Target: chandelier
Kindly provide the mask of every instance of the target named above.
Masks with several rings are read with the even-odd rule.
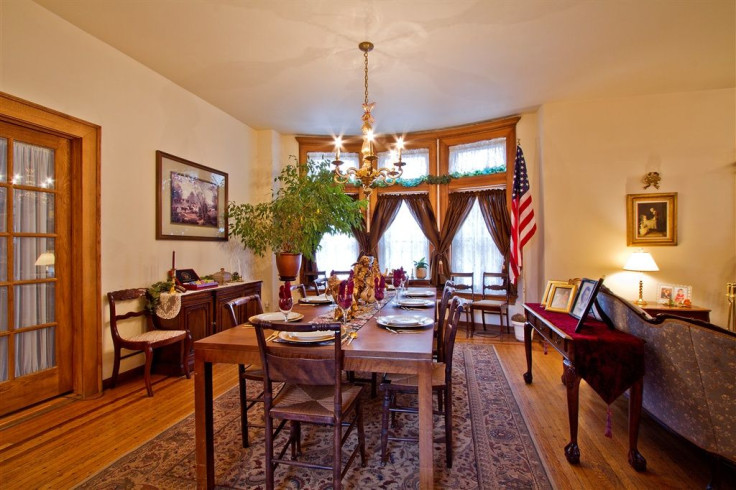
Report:
[[[344,163],[340,159],[340,149],[343,145],[340,137],[335,138],[336,158],[332,163],[335,167],[334,172],[334,179],[336,183],[344,184],[350,181],[359,181],[366,195],[370,195],[373,183],[383,186],[392,186],[402,174],[404,164],[401,159],[401,152],[403,148],[403,138],[397,138],[396,151],[391,153],[398,159],[393,164],[393,168],[376,168],[378,158],[375,153],[374,146],[373,117],[371,112],[376,104],[368,101],[368,54],[375,46],[370,42],[364,41],[359,44],[359,48],[364,54],[364,84],[365,88],[361,131],[363,140],[361,149],[362,161],[360,168],[349,167],[344,172],[339,167]]]

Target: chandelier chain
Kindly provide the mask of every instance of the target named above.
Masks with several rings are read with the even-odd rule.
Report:
[[[365,85],[364,102],[366,104],[368,104],[369,100],[368,87],[368,51],[364,51],[364,87]]]

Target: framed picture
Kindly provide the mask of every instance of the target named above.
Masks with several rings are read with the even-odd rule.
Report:
[[[156,151],[156,240],[204,240],[227,241],[227,219],[226,212],[228,185],[228,174],[160,151]]]
[[[579,320],[574,332],[579,332],[583,325],[588,314],[593,312],[595,298],[603,281],[603,277],[597,281],[590,279],[582,279],[571,313],[571,315]]]
[[[548,281],[542,298],[541,305],[546,306],[549,299],[549,295],[554,285],[565,285],[570,284],[566,281],[560,281],[555,280],[551,281]]]
[[[577,286],[567,283],[563,283],[561,284],[553,284],[550,291],[546,308],[549,311],[553,311],[567,313],[571,310],[576,294]]]
[[[659,284],[657,288],[657,303],[665,305],[669,305],[673,299],[673,285],[669,284]]]
[[[692,286],[688,285],[673,285],[672,294],[672,302],[677,306],[682,306],[687,300],[692,301]]]
[[[677,193],[659,193],[655,194],[627,194],[627,245],[677,245]]]

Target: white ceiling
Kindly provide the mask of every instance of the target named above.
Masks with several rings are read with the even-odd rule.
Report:
[[[363,90],[363,57],[357,46],[360,41],[371,40],[376,46],[369,56],[369,98],[375,102],[376,132],[396,133],[447,127],[520,113],[551,101],[736,87],[736,0],[35,0],[36,2],[254,128],[276,130],[285,134],[355,134],[359,132]]]

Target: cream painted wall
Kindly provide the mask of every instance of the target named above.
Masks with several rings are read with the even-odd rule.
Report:
[[[235,243],[155,240],[155,151],[160,150],[229,173],[229,200],[250,201],[263,182],[270,187],[271,174],[260,165],[279,157],[273,151],[278,145],[260,145],[262,139],[279,140],[268,132],[260,134],[140,64],[76,28],[31,1],[2,0],[0,90],[10,94],[102,126],[102,187],[101,191],[102,273],[102,291],[145,286],[165,278],[171,263],[171,253],[175,249],[178,268],[193,268],[201,275],[212,273],[224,267],[228,270],[239,270],[247,278],[259,278],[263,267]],[[107,304],[103,300],[103,378],[109,377],[112,369],[112,343],[109,330]],[[141,363],[137,357],[123,362],[122,371]]]
[[[537,277],[537,297],[546,280],[607,275],[606,284],[618,294],[634,300],[638,294],[638,273],[622,271],[623,264],[633,249],[626,246],[626,195],[635,193],[678,192],[678,246],[647,247],[661,270],[644,275],[644,299],[654,300],[658,283],[693,285],[693,303],[712,309],[711,322],[725,326],[727,319],[726,282],[736,280],[736,222],[734,213],[736,144],[736,89],[718,90],[602,100],[545,104],[538,113],[540,149],[540,201],[544,220],[542,273]],[[660,189],[643,190],[640,180],[647,171],[659,171],[662,177]]]

